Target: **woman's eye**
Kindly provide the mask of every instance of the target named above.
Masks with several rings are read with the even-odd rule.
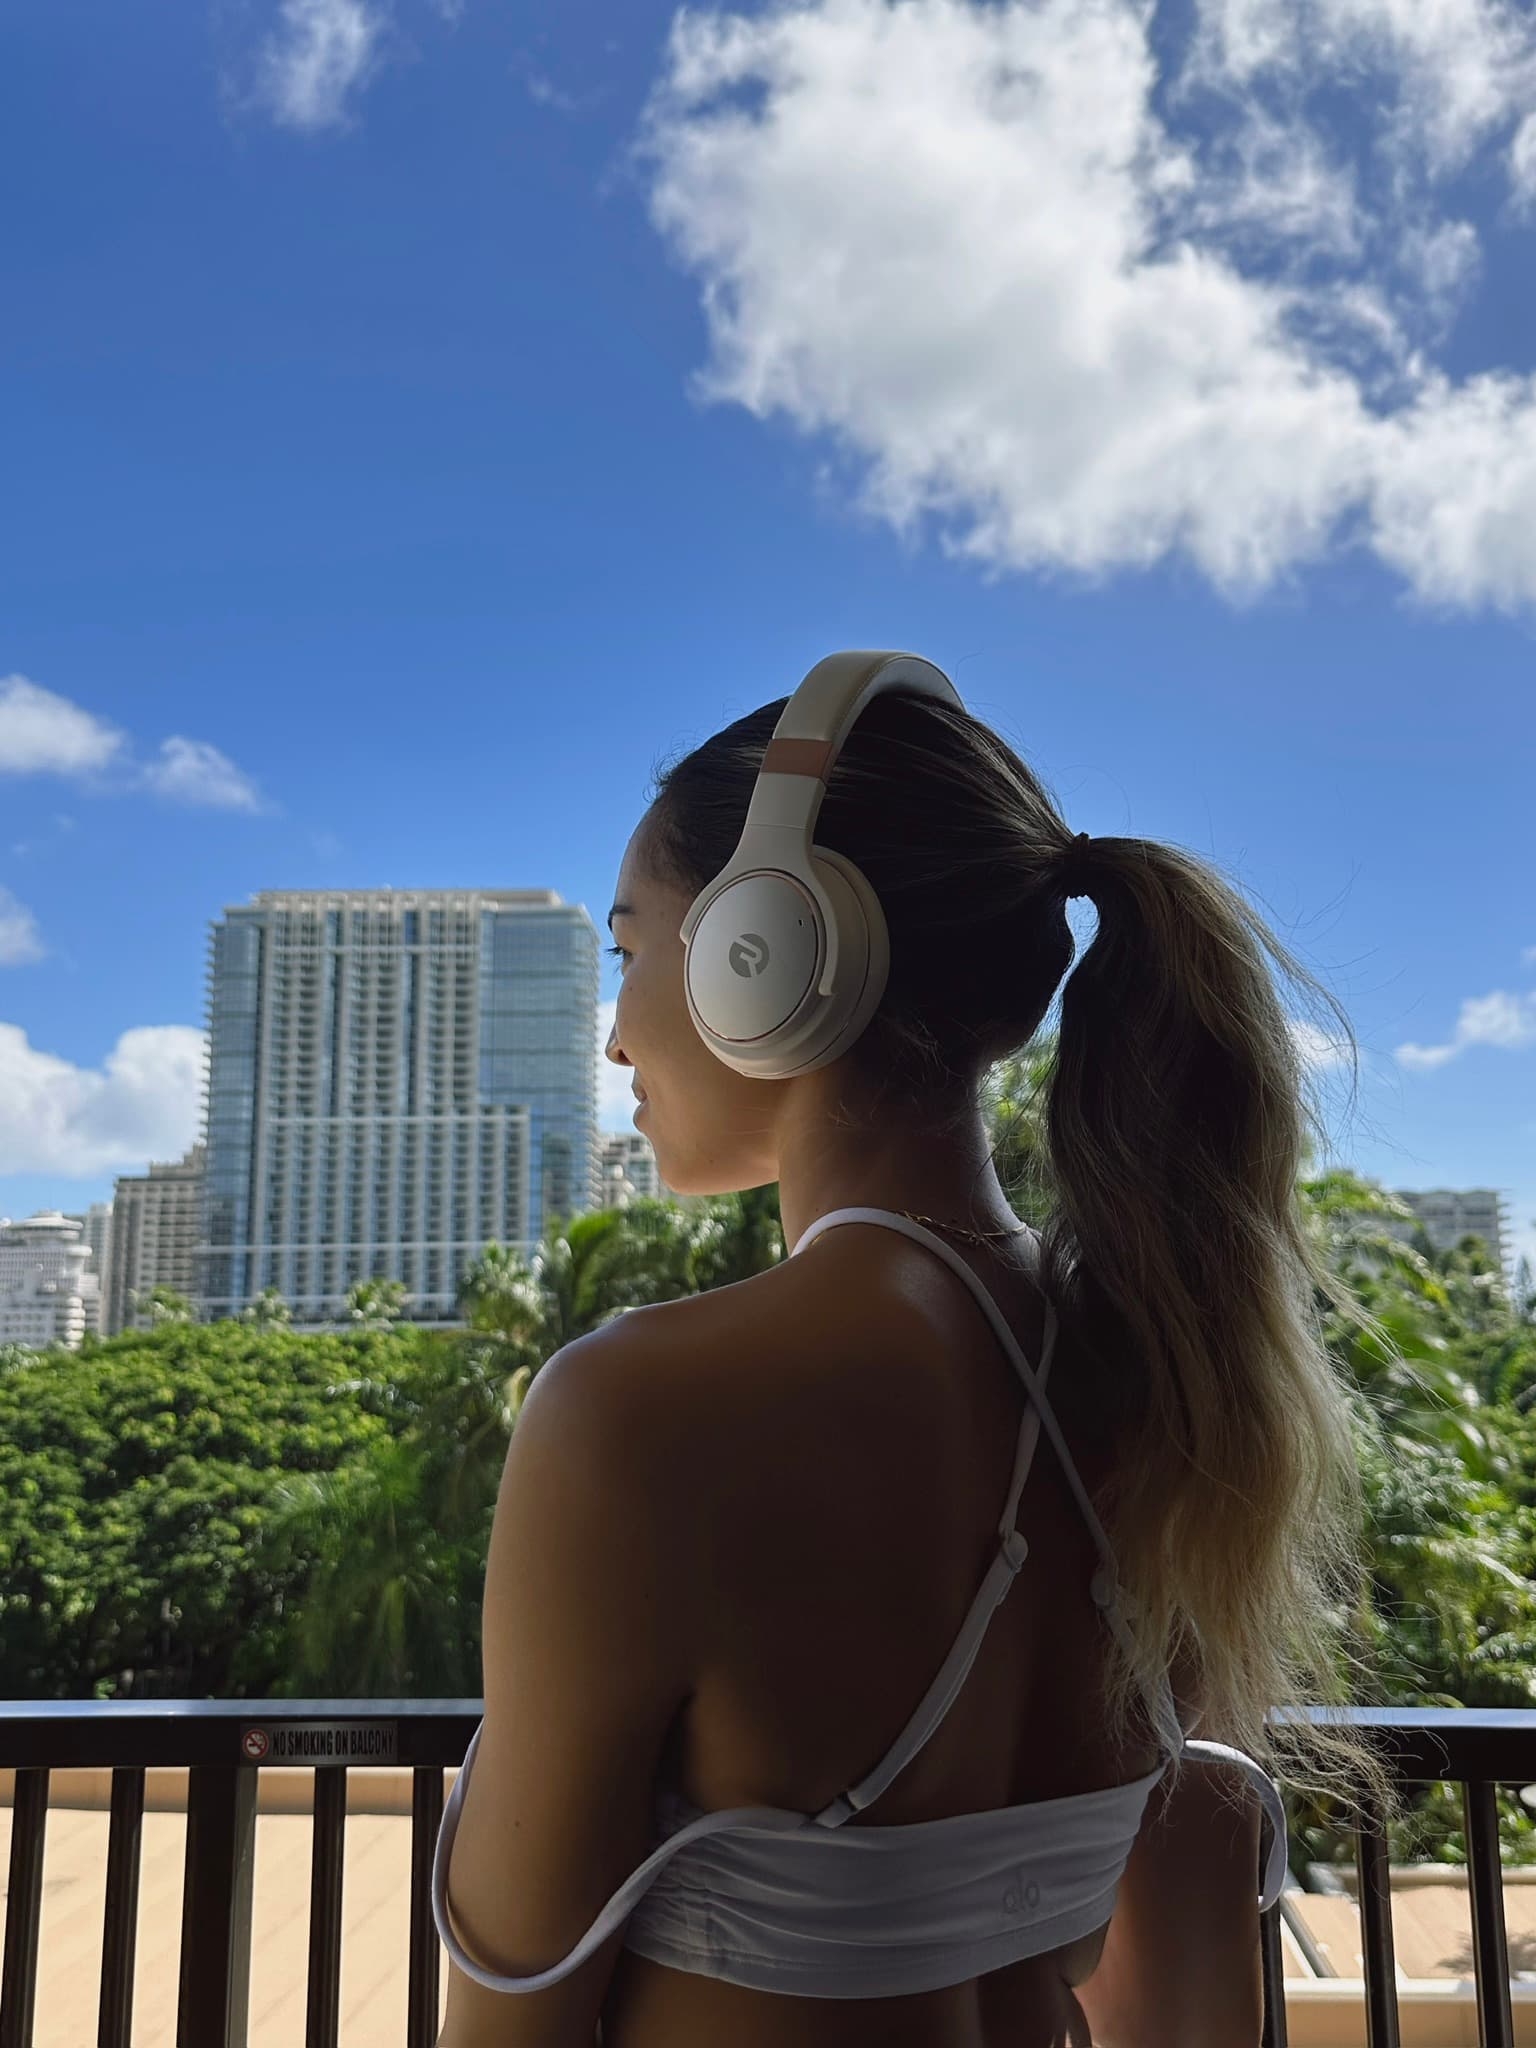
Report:
[[[625,961],[629,956],[626,949],[616,944],[603,949],[611,956],[615,956]]]

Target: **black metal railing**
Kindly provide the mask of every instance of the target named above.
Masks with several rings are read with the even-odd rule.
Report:
[[[176,2048],[246,2048],[257,1772],[265,1765],[314,1765],[315,1780],[305,2048],[336,2048],[338,2037],[346,1771],[350,1764],[393,1764],[413,1770],[406,2048],[434,2048],[438,2023],[441,1949],[430,1909],[431,1863],[444,1805],[444,1769],[460,1765],[482,1710],[480,1701],[352,1700],[53,1702],[0,1702],[0,1768],[16,1772],[0,2009],[0,2048],[32,2048],[49,1775],[52,1768],[112,1769],[97,2048],[130,2048],[144,1772],[153,1767],[187,1768],[188,1788]],[[1494,1787],[1536,1782],[1536,1710],[1412,1709],[1355,1709],[1347,1718],[1374,1735],[1398,1782],[1439,1780],[1461,1784],[1465,1812],[1476,2000],[1481,2048],[1514,2048]],[[1382,1826],[1367,1824],[1356,1838],[1369,2048],[1399,2048],[1386,1837]],[[1287,2048],[1279,1906],[1261,1917],[1265,2007],[1263,2048]]]
[[[1536,1780],[1536,1709],[1431,1709],[1414,1707],[1354,1709],[1344,1718],[1373,1736],[1397,1784],[1444,1781],[1461,1786],[1467,1850],[1479,2048],[1515,2048],[1495,1794],[1498,1784],[1523,1786]],[[1397,1996],[1386,1831],[1370,1814],[1355,1836],[1364,1980],[1367,2048],[1400,2048],[1400,2016]],[[1265,2000],[1264,2048],[1287,2048],[1278,1905],[1261,1919]]]
[[[33,2036],[43,1855],[50,1769],[112,1769],[97,2048],[130,2048],[141,1831],[147,1768],[187,1768],[188,1791],[177,2014],[177,2048],[246,2048],[258,1772],[264,1765],[315,1766],[305,2048],[336,2048],[338,2038],[346,1772],[350,1764],[410,1767],[413,1779],[406,2048],[433,2048],[438,2032],[441,1949],[429,1904],[432,1857],[444,1807],[444,1767],[460,1765],[482,1710],[481,1701],[347,1700],[58,1702],[0,1702],[0,1768],[16,1770],[4,1957],[0,1972],[0,2048],[37,2048]]]

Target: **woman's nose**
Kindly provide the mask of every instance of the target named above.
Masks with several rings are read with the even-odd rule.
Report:
[[[605,1056],[615,1064],[624,1065],[630,1064],[626,1057],[618,1047],[616,1029],[616,1024],[611,1029],[605,1048]]]

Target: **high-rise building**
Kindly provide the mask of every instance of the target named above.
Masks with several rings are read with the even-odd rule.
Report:
[[[547,890],[265,891],[213,921],[210,940],[208,1146],[200,1299],[206,1318],[229,1316],[265,1287],[277,1288],[299,1324],[344,1321],[350,1284],[374,1275],[402,1281],[413,1321],[455,1321],[463,1267],[490,1238],[531,1251],[551,1215],[589,1209],[597,1195],[596,1102],[598,935],[586,910]]]
[[[17,1222],[0,1219],[0,1345],[17,1345],[29,1349],[78,1348],[86,1327],[85,1272],[91,1253],[81,1240],[79,1222],[56,1212],[41,1212]]]
[[[81,1241],[91,1249],[91,1259],[86,1268],[84,1278],[88,1284],[85,1295],[86,1335],[105,1335],[105,1321],[109,1305],[112,1207],[111,1201],[92,1203],[87,1211],[66,1216],[81,1226]]]
[[[155,1286],[164,1286],[195,1301],[198,1282],[196,1249],[200,1241],[205,1149],[200,1141],[178,1162],[151,1163],[145,1175],[119,1177],[115,1182],[108,1287],[102,1325],[104,1336],[147,1325],[148,1317],[137,1305]]]
[[[1487,1189],[1410,1191],[1398,1189],[1393,1192],[1411,1208],[1437,1251],[1451,1249],[1467,1234],[1481,1236],[1499,1269],[1507,1271],[1509,1244],[1506,1197],[1500,1191]],[[1392,1233],[1407,1238],[1413,1234],[1414,1225],[1399,1221]]]
[[[605,1133],[601,1140],[601,1184],[600,1207],[623,1207],[636,1198],[676,1199],[674,1192],[661,1179],[653,1147],[643,1132]]]

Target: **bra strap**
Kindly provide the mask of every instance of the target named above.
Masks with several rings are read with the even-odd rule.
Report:
[[[982,1309],[1021,1380],[1056,1451],[1073,1494],[1099,1552],[1107,1584],[1119,1598],[1114,1554],[1080,1476],[1043,1387],[1043,1378],[1031,1366],[984,1282],[950,1245],[923,1226],[892,1212],[863,1206],[830,1212],[811,1225],[796,1245],[796,1255],[809,1236],[835,1222],[856,1221],[883,1224],[929,1247],[962,1279]],[[1042,1351],[1043,1365],[1053,1352],[1058,1326],[1055,1305],[1047,1296]]]
[[[461,1972],[486,1988],[500,1992],[521,1993],[543,1990],[567,1977],[600,1948],[629,1917],[675,1855],[694,1842],[713,1835],[747,1830],[797,1833],[809,1825],[803,1813],[764,1805],[732,1808],[703,1813],[658,1844],[610,1896],[589,1928],[563,1958],[541,1970],[519,1975],[492,1971],[467,1953],[452,1924],[447,1893],[448,1871],[462,1807],[484,1724],[483,1716],[473,1735],[446,1802],[434,1849],[430,1895],[438,1935]]]
[[[1288,1870],[1288,1829],[1282,1797],[1272,1777],[1247,1753],[1218,1741],[1188,1737],[1183,1744],[1184,1755],[1196,1761],[1219,1760],[1238,1765],[1259,1794],[1264,1814],[1269,1823],[1269,1834],[1259,1900],[1260,1912],[1267,1910],[1280,1897]]]
[[[854,1206],[832,1211],[815,1220],[796,1243],[796,1255],[814,1234],[839,1222],[853,1221],[884,1225],[930,1248],[962,1280],[978,1303],[1027,1390],[1034,1422],[1023,1425],[1008,1502],[998,1528],[1003,1547],[973,1605],[972,1617],[991,1585],[998,1600],[1024,1557],[1025,1544],[1012,1527],[1040,1428],[1045,1428],[1101,1560],[1090,1581],[1089,1593],[1134,1669],[1135,1642],[1123,1610],[1131,1603],[1119,1582],[1114,1551],[1087,1492],[1044,1388],[1060,1327],[1055,1303],[1046,1295],[1040,1366],[1033,1369],[994,1299],[979,1276],[946,1241],[909,1218],[877,1207]],[[1160,1742],[1173,1756],[1181,1755],[1186,1740],[1165,1671],[1155,1693],[1142,1692]],[[972,1616],[967,1616],[967,1626],[908,1728],[925,1715],[930,1697],[938,1693],[953,1660],[965,1649]],[[979,1647],[979,1636],[938,1711],[913,1748],[926,1739],[954,1695]],[[876,1792],[865,1789],[878,1780],[877,1791],[888,1781],[883,1764],[845,1797],[866,1805]],[[994,1581],[993,1576],[1011,1555],[1017,1557],[1005,1581]],[[1036,1237],[1035,1258],[1038,1278],[1040,1248]]]

